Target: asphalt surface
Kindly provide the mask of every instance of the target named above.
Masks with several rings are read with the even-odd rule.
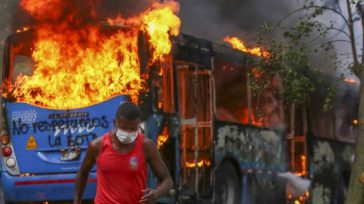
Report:
[[[0,183],[0,204],[5,204],[3,192],[1,184],[1,181]]]

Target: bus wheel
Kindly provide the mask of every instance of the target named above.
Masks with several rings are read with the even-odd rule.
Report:
[[[237,172],[232,164],[228,162],[224,162],[218,169],[216,172],[216,187],[215,185],[216,193],[216,204],[240,204],[241,194],[241,181],[239,176]]]

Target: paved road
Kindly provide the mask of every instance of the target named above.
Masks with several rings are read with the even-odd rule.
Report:
[[[4,197],[2,189],[1,182],[0,183],[0,204],[5,204],[4,199]]]
[[[0,181],[0,204],[5,204],[3,193],[1,183]],[[72,202],[57,202],[57,204],[72,204]],[[81,203],[85,204],[93,204],[93,202],[91,201],[85,201]],[[54,204],[51,202],[49,202],[49,204]]]

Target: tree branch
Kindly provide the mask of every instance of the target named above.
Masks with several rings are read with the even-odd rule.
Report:
[[[337,28],[332,27],[334,28],[329,28],[330,30],[334,30],[339,32],[345,35],[350,39],[350,35],[346,32]]]
[[[324,27],[325,27],[325,31],[328,31],[333,30],[343,34],[348,37],[349,40],[350,38],[350,34],[342,29],[334,27],[329,26],[321,22],[317,21],[315,23]]]
[[[287,18],[292,15],[302,11],[314,9],[321,9],[325,10],[330,11],[340,16],[345,23],[349,28],[350,24],[347,18],[341,13],[335,9],[329,7],[323,6],[311,5],[313,6],[303,7],[301,8],[288,13],[284,16],[273,26],[272,30],[274,30],[281,25],[282,22]]]
[[[346,0],[348,16],[349,16],[348,20],[349,22],[348,26],[350,35],[351,46],[352,50],[354,66],[354,69],[356,69],[357,65],[359,64],[358,59],[356,47],[355,35],[353,21],[353,16],[350,4],[350,0]],[[353,71],[355,72],[355,70]]]
[[[330,31],[329,30],[343,31],[341,32],[347,37],[349,38],[345,40],[349,42],[350,42],[350,35],[344,31],[340,30],[341,29],[328,27],[324,30]],[[322,37],[322,34],[318,34],[318,35],[310,40],[309,43],[311,43],[315,41],[321,37]],[[323,24],[321,24],[325,26],[327,25]],[[341,39],[340,41],[342,41]]]
[[[351,41],[350,40],[340,39],[338,40],[334,40],[328,41],[324,43],[320,44],[320,46],[324,46],[330,44],[332,44],[340,42],[351,43]]]
[[[338,28],[332,27],[327,27],[327,30],[334,30],[343,34],[349,38],[350,40],[350,34],[343,30]]]

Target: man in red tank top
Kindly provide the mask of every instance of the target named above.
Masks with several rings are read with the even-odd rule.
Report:
[[[144,204],[155,203],[158,198],[168,193],[173,186],[173,182],[156,146],[152,141],[138,132],[140,122],[139,115],[140,115],[138,107],[134,103],[126,102],[121,105],[118,109],[114,120],[115,130],[107,133],[105,135],[94,140],[89,144],[86,155],[76,177],[76,189],[75,193],[74,204],[81,204],[82,200],[82,195],[86,185],[89,173],[96,162],[97,165],[97,190],[95,200],[95,204],[133,204],[142,203]],[[158,189],[150,189],[146,188],[147,167],[148,162],[153,172],[160,181]]]

